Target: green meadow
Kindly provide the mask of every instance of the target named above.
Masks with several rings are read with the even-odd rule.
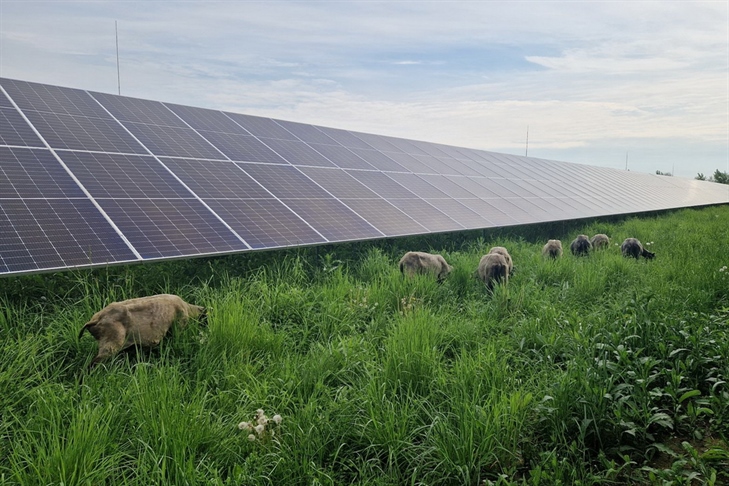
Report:
[[[549,485],[598,484],[729,485],[729,205],[629,218],[487,232],[464,236],[355,244],[0,279],[0,485]],[[163,292],[179,294],[189,302],[209,307],[207,327],[196,322],[174,332],[155,350],[130,350],[87,372],[98,345],[88,333],[79,338],[79,330],[92,314],[113,301]],[[442,285],[424,276],[402,278],[396,264],[406,249],[441,253],[455,269]],[[480,257],[495,245],[508,247],[516,266],[512,280],[489,294],[474,275]],[[579,234],[608,233],[611,247],[580,259],[569,254],[569,242]],[[630,236],[639,238],[657,257],[652,261],[622,258],[618,245]],[[567,252],[558,261],[543,260],[540,250],[548,238],[560,238]],[[271,419],[261,432],[238,428],[256,420],[259,408]]]

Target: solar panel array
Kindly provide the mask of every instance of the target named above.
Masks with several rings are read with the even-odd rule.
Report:
[[[160,259],[164,259],[516,225],[729,202],[729,189],[718,184],[538,159],[376,135],[0,78],[0,275]]]

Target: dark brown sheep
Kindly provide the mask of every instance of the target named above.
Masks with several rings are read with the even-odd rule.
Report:
[[[181,327],[187,326],[189,318],[205,317],[205,308],[187,303],[177,295],[161,294],[111,303],[92,317],[83,327],[79,334],[79,339],[86,330],[98,341],[99,349],[97,355],[90,364],[90,369],[102,361],[131,346],[153,347],[158,345],[174,323]]]
[[[543,257],[555,259],[561,257],[563,254],[563,250],[561,240],[551,239],[545,244],[542,250]]]
[[[586,235],[582,234],[577,236],[575,240],[573,240],[570,246],[570,249],[573,255],[578,256],[587,256],[591,250],[592,246],[589,239]]]
[[[437,278],[438,282],[442,282],[453,269],[445,260],[441,255],[432,254],[423,252],[411,252],[406,253],[399,262],[399,266],[400,270],[403,275],[412,276],[415,274],[432,274]]]
[[[647,259],[653,259],[656,254],[645,250],[643,246],[639,240],[635,238],[626,238],[621,246],[621,251],[624,257],[632,257],[637,259],[641,256]]]

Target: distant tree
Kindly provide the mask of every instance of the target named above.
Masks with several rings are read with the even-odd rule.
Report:
[[[723,172],[717,169],[713,175],[713,177],[714,181],[720,183],[725,184],[729,184],[729,172]]]
[[[696,177],[694,178],[697,180],[705,181],[706,179],[706,178],[703,173],[698,173]]]
[[[669,172],[663,172],[659,170],[656,170],[656,174],[659,175],[667,176],[671,176],[673,175]]]

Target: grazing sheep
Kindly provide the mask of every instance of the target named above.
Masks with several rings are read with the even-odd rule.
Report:
[[[499,253],[488,253],[481,258],[478,267],[478,276],[484,283],[489,291],[492,291],[495,282],[503,282],[504,284],[508,284],[509,272],[509,266],[506,257]]]
[[[543,248],[542,253],[544,257],[556,259],[563,255],[563,250],[562,245],[560,240],[551,239],[545,244]]]
[[[99,351],[88,368],[92,368],[100,362],[131,346],[156,347],[176,321],[180,327],[186,326],[189,318],[205,317],[205,308],[187,303],[176,295],[161,294],[112,303],[92,316],[91,320],[84,325],[79,334],[79,339],[86,329],[98,341]]]
[[[609,237],[604,234],[596,234],[589,240],[594,250],[604,249],[609,246]]]
[[[578,256],[587,256],[592,246],[587,236],[583,234],[577,236],[575,240],[573,240],[570,246],[570,249],[573,255]]]
[[[506,248],[502,247],[492,247],[488,254],[484,255],[481,259],[478,266],[477,273],[478,277],[483,281],[489,291],[493,290],[493,286],[495,282],[502,282],[507,285],[509,277],[513,271],[513,262]]]
[[[415,274],[432,274],[437,278],[438,282],[442,282],[448,274],[452,271],[453,267],[448,264],[442,256],[423,252],[411,252],[406,253],[401,259],[399,263],[400,272],[404,275],[412,276]]]
[[[512,276],[514,272],[514,267],[512,258],[508,251],[505,247],[497,246],[490,249],[489,253],[495,253],[500,254],[504,256],[507,262],[508,266],[509,276]]]
[[[621,246],[621,251],[624,257],[632,257],[637,259],[641,256],[647,259],[653,259],[655,256],[655,254],[644,249],[641,243],[638,239],[634,238],[626,238]]]

